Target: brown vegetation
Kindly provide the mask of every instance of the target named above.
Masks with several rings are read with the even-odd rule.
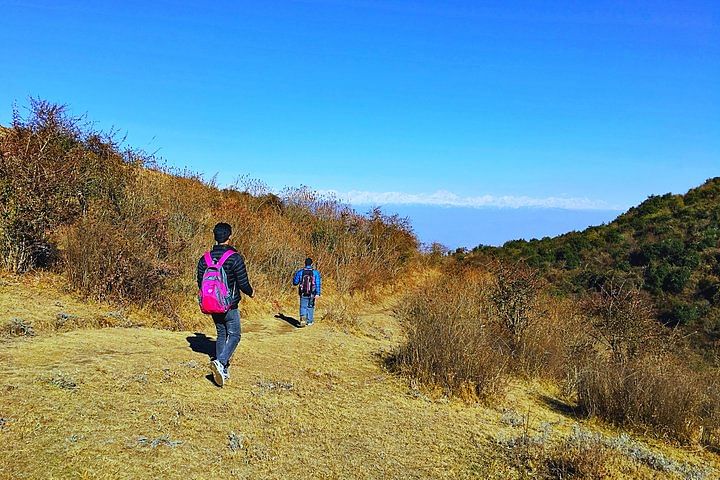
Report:
[[[442,274],[407,296],[399,313],[406,323],[408,343],[400,348],[395,359],[398,368],[428,385],[442,387],[444,392],[468,398],[468,392],[487,400],[499,396],[511,375],[547,378],[563,385],[568,397],[576,400],[578,413],[602,418],[612,423],[690,443],[715,444],[720,430],[717,375],[691,368],[692,352],[666,328],[652,320],[651,311],[641,291],[628,282],[610,279],[579,304],[544,294],[535,274],[523,264],[493,264],[486,273],[476,269],[453,270]]]
[[[351,294],[392,282],[417,250],[417,242],[405,220],[376,210],[365,216],[331,198],[325,198],[305,188],[287,190],[280,197],[265,191],[258,183],[247,182],[245,190],[222,189],[196,175],[163,168],[151,157],[120,146],[113,136],[95,132],[80,119],[69,116],[64,107],[33,99],[26,119],[15,112],[12,126],[0,138],[0,254],[3,269],[13,272],[52,267],[65,273],[70,287],[94,298],[105,298],[125,304],[148,305],[159,309],[171,318],[192,305],[195,292],[194,269],[198,258],[212,243],[212,225],[225,220],[235,227],[232,243],[245,255],[253,284],[268,306],[276,303],[290,292],[289,277],[306,256],[313,256],[323,271],[327,293]]]
[[[502,391],[509,373],[561,379],[574,337],[574,324],[579,318],[571,312],[571,303],[545,296],[541,291],[534,275],[523,265],[495,265],[495,274],[481,273],[472,269],[451,272],[432,278],[405,297],[398,312],[407,327],[408,342],[396,354],[397,367],[423,381],[441,387],[447,392],[466,396],[469,392],[480,398],[488,398]],[[539,304],[543,305],[543,316],[538,314]]]
[[[717,379],[708,373],[693,370],[688,363],[694,354],[681,344],[671,331],[655,322],[644,294],[629,282],[610,278],[584,301],[589,338],[594,340],[592,353],[584,358],[572,359],[577,371],[576,386],[578,405],[586,415],[596,415],[619,425],[648,428],[687,443],[696,442],[715,443],[710,438],[720,430]]]
[[[444,277],[432,279],[409,295],[401,302],[402,308],[399,313],[405,321],[408,331],[408,341],[399,351],[394,361],[400,370],[428,384],[440,387],[448,394],[453,393],[472,398],[488,398],[502,391],[506,382],[505,373],[508,367],[501,343],[491,330],[487,300],[489,292],[488,279],[467,272],[450,278]]]

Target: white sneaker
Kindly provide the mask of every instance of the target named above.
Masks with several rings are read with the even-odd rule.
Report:
[[[213,375],[213,378],[216,384],[221,387],[225,384],[225,377],[224,366],[217,360],[213,360],[210,365],[211,370]]]

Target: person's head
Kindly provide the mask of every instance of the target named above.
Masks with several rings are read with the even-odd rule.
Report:
[[[222,244],[227,242],[232,234],[232,230],[230,225],[226,223],[219,223],[215,225],[213,231],[214,239],[218,244]]]
[[[312,266],[313,262],[313,260],[309,257],[305,259],[305,267],[307,267]]]

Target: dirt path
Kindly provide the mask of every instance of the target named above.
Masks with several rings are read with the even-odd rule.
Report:
[[[117,329],[83,330],[7,342],[0,347],[1,407],[0,461],[2,478],[114,477],[215,478],[222,476],[265,478],[311,477],[320,478],[401,478],[456,477],[470,472],[473,456],[465,450],[472,434],[462,416],[452,420],[453,430],[436,428],[440,420],[448,423],[447,406],[417,409],[425,403],[408,395],[406,384],[383,371],[378,355],[384,344],[376,339],[355,337],[321,325],[299,330],[276,318],[246,322],[244,336],[235,358],[230,386],[219,390],[208,378],[208,353],[212,351],[211,332],[172,332],[149,329]]]

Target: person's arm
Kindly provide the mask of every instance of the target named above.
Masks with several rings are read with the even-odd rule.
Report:
[[[252,298],[253,295],[253,289],[249,281],[247,272],[243,256],[238,253],[233,269],[235,274],[237,285],[241,292]]]
[[[316,295],[316,296],[320,296],[321,294],[321,276],[318,270],[315,270],[314,273],[315,277]]]
[[[199,259],[196,272],[196,277],[198,288],[199,289],[201,288],[202,280],[204,273],[204,272],[207,267],[204,257],[204,256]]]
[[[292,283],[294,285],[292,286],[297,286],[299,283],[301,278],[302,270],[299,270],[295,272]]]

